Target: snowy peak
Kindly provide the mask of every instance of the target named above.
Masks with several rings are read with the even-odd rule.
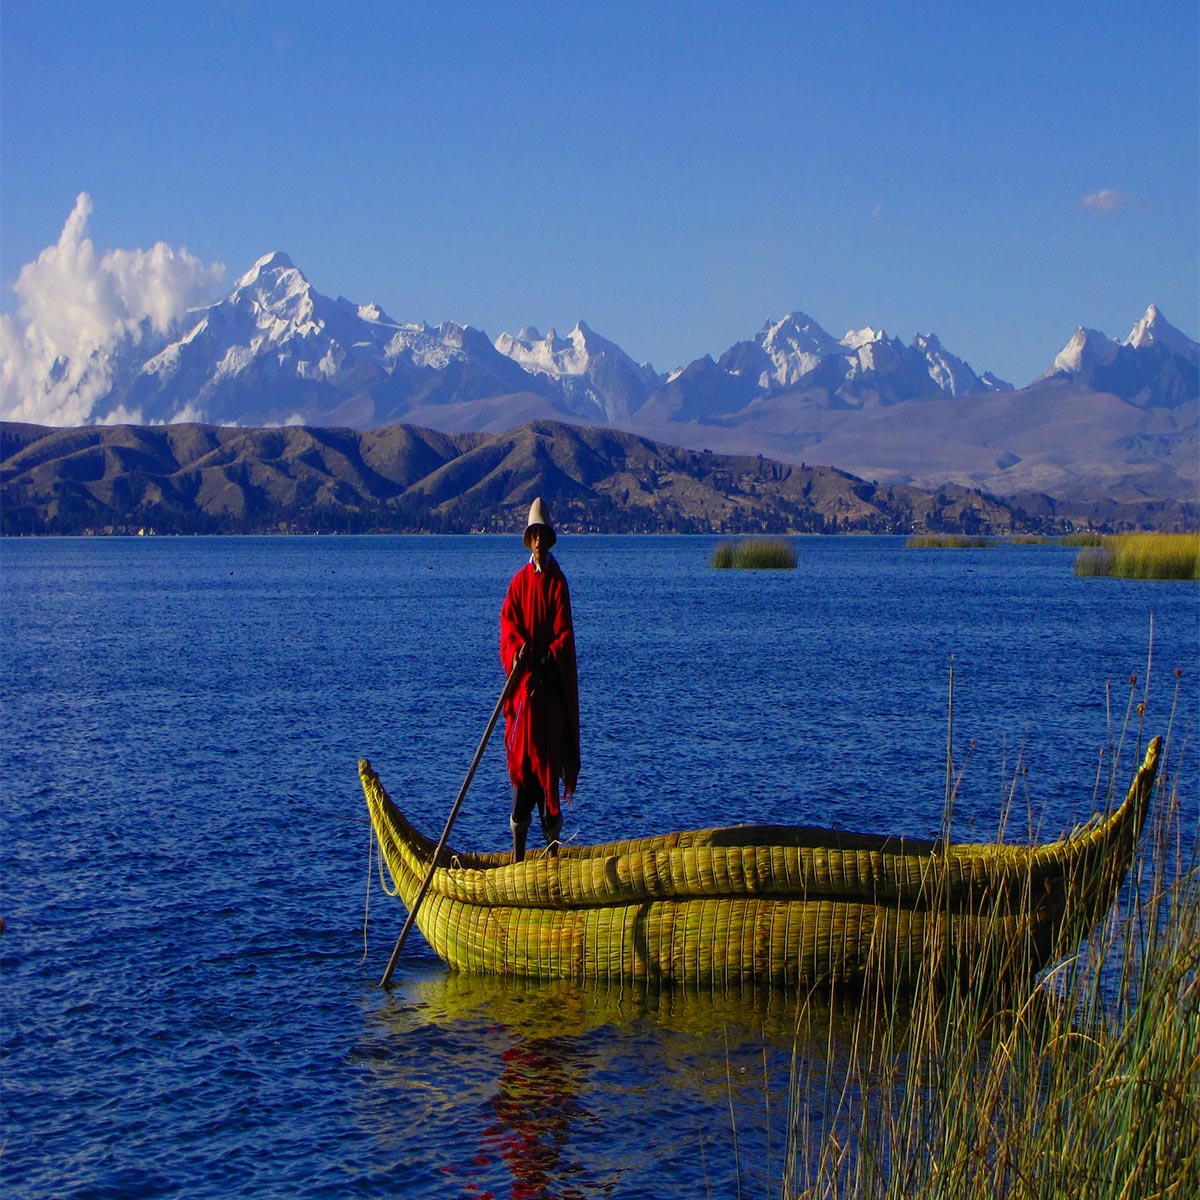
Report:
[[[1200,344],[1192,340],[1171,324],[1155,305],[1151,303],[1143,316],[1134,326],[1124,344],[1136,349],[1145,346],[1160,346],[1169,352],[1194,362],[1200,360]]]
[[[251,270],[241,277],[229,297],[210,308],[233,307],[243,310],[271,341],[280,341],[292,336],[313,333],[322,323],[315,315],[314,295],[308,280],[285,253],[276,251],[259,259]]]
[[[1133,327],[1130,334],[1126,340],[1126,344],[1136,347],[1146,343],[1152,343],[1158,340],[1168,324],[1155,304],[1150,304],[1143,316]]]
[[[753,383],[764,390],[773,390],[795,386],[818,369],[826,358],[837,353],[839,345],[816,321],[803,312],[795,311],[776,321],[766,321],[752,340],[737,343],[722,355],[718,364],[725,371]]]
[[[246,286],[253,282],[260,274],[266,271],[280,269],[295,269],[295,264],[288,254],[282,251],[272,251],[259,258],[247,273],[239,279],[236,287]]]
[[[638,364],[618,346],[579,321],[564,339],[553,328],[543,337],[535,326],[525,326],[516,336],[503,332],[494,342],[495,349],[530,373],[548,378],[561,387],[572,415],[608,421],[624,419],[639,408],[663,380],[649,364]]]
[[[925,359],[929,376],[942,391],[956,397],[973,392],[987,390],[979,377],[965,361],[946,351],[935,334],[916,334],[911,345]]]
[[[585,375],[590,357],[584,325],[577,324],[566,338],[560,338],[553,328],[544,338],[535,327],[523,327],[515,337],[505,332],[495,339],[494,346],[499,352],[519,363],[524,369],[556,378]]]
[[[916,335],[910,347],[871,326],[849,331],[840,339],[835,339],[810,317],[795,311],[776,322],[767,322],[752,341],[738,343],[722,356],[719,365],[730,374],[752,381],[766,392],[795,388],[827,388],[847,399],[867,389],[887,402],[940,393],[958,396],[972,392],[1007,389],[1010,385],[990,374],[981,378],[962,360],[944,349],[935,334]]]
[[[887,341],[887,336],[884,330],[877,330],[868,326],[860,330],[850,330],[840,339],[841,345],[850,350],[857,350],[864,346]]]
[[[451,362],[469,357],[482,334],[450,320],[433,329],[424,322],[397,323],[375,303],[359,305],[340,297],[334,301],[315,291],[287,254],[277,251],[264,256],[238,282],[232,294],[208,310],[209,319],[219,323],[238,346],[236,352],[225,359],[224,370],[241,370],[271,347],[280,357],[278,361],[302,378],[327,378],[363,360],[387,371],[401,358],[416,367],[443,369]],[[491,352],[490,343],[483,337],[487,353]]]
[[[765,323],[756,338],[766,349],[773,351],[789,350],[810,353],[826,354],[834,351],[838,343],[813,319],[803,312],[796,311],[786,314],[780,321]]]
[[[1200,345],[1172,325],[1155,305],[1151,304],[1122,343],[1093,328],[1077,327],[1072,337],[1056,357],[1052,367],[1043,378],[1058,374],[1081,377],[1114,362],[1123,348],[1139,351],[1148,351],[1155,347],[1169,355],[1178,356],[1195,365],[1200,359]]]
[[[1086,373],[1096,366],[1112,361],[1119,349],[1119,344],[1100,331],[1079,326],[1063,349],[1055,358],[1053,366],[1048,374],[1061,373],[1074,376]]]
[[[353,308],[358,319],[369,324],[395,326],[399,325],[374,302],[355,306],[350,302],[339,296],[338,304],[348,306]]]
[[[96,415],[102,418],[121,409],[147,421],[189,418],[243,424],[311,421],[331,412],[339,419],[360,423],[399,413],[415,394],[450,398],[450,392],[503,395],[530,389],[531,379],[519,367],[497,353],[483,332],[449,321],[433,329],[423,322],[403,324],[394,321],[376,304],[359,305],[343,298],[331,299],[317,292],[287,254],[277,251],[260,258],[224,299],[195,311],[173,331],[174,340],[142,363],[130,385],[108,397]],[[450,385],[438,378],[447,374],[454,376]]]
[[[1171,408],[1194,401],[1200,391],[1200,346],[1168,322],[1157,306],[1151,304],[1125,341],[1119,342],[1096,330],[1079,327],[1042,379],[1069,378],[1095,391],[1114,395],[1142,407]]]
[[[782,411],[813,404],[825,412],[874,409],[920,399],[1012,390],[990,372],[978,374],[931,333],[917,333],[908,344],[869,324],[836,338],[806,313],[796,310],[764,323],[752,338],[736,343],[715,362],[708,355],[666,379],[579,320],[565,337],[529,325],[493,340],[468,324],[393,321],[378,305],[318,294],[287,254],[277,250],[258,259],[224,299],[191,312],[158,336],[127,339],[106,391],[91,405],[91,420],[128,419],[145,422],[191,419],[240,424],[332,421],[365,428],[411,416],[442,429],[443,421],[473,428],[520,413],[626,428],[657,420],[734,423],[782,401]],[[1092,329],[1078,328],[1048,373],[1143,407],[1173,407],[1195,402],[1200,348],[1151,304],[1123,343]]]
[[[766,323],[754,340],[761,348],[771,365],[764,378],[759,377],[760,386],[789,386],[797,383],[806,375],[817,369],[824,358],[838,353],[840,344],[814,320],[803,312],[791,312],[775,324]]]
[[[525,326],[515,335],[503,333],[495,339],[494,345],[499,352],[519,363],[527,370],[558,378],[586,375],[599,356],[608,355],[625,360],[634,367],[639,366],[614,343],[598,334],[580,320],[563,339],[553,328],[543,337],[535,326]]]

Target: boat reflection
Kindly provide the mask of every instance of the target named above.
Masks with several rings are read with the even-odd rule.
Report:
[[[608,1024],[631,1028],[650,1022],[683,1034],[706,1035],[728,1029],[746,1037],[785,1035],[791,1040],[800,1006],[796,994],[781,989],[759,988],[708,990],[679,987],[663,989],[647,985],[559,982],[545,983],[513,977],[468,974],[431,968],[402,982],[378,1015],[387,1022],[415,1019],[424,1024],[488,1019],[532,1035],[554,1032],[576,1035]]]
[[[657,1175],[671,1177],[682,1194],[726,1194],[751,1180],[778,1179],[782,1160],[790,1065],[797,1020],[797,998],[769,990],[722,993],[537,983],[506,978],[461,975],[432,968],[407,974],[369,1013],[362,1058],[368,1067],[362,1113],[384,1158],[404,1168],[408,1195],[508,1196],[513,1200],[654,1194]]]

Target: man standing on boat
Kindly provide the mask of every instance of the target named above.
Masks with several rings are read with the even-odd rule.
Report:
[[[575,646],[567,580],[550,551],[557,538],[543,499],[535,498],[530,509],[523,541],[532,556],[511,581],[501,612],[500,658],[506,674],[518,667],[518,678],[505,704],[507,760],[512,789],[513,862],[522,861],[533,808],[537,807],[546,843],[555,854],[562,826],[559,789],[561,779],[566,799],[574,793],[580,766],[578,685]]]

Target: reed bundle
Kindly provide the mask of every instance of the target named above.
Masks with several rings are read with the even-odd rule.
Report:
[[[720,543],[714,550],[710,562],[714,568],[763,569],[791,569],[796,567],[797,561],[795,547],[785,539],[773,538],[749,538]]]
[[[905,544],[907,548],[932,549],[962,549],[987,548],[997,544],[995,540],[987,537],[958,534],[921,534],[909,536]]]
[[[1110,576],[1126,578],[1200,580],[1200,532],[1194,533],[1143,533],[1115,535],[1106,538],[1097,546],[1085,546],[1075,558],[1074,573],[1079,576]]]

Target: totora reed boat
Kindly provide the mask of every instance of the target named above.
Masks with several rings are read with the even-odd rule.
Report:
[[[431,947],[452,969],[525,977],[717,986],[771,984],[802,986],[878,979],[902,989],[915,986],[935,970],[950,973],[1029,974],[1072,952],[1113,903],[1145,821],[1159,764],[1161,738],[1154,738],[1121,807],[1055,842],[1033,846],[953,844],[784,826],[745,826],[682,832],[593,846],[563,846],[557,858],[545,854],[514,864],[506,853],[460,853],[445,847],[415,921]],[[358,766],[377,842],[398,894],[412,906],[426,874],[437,843],[416,831],[396,807],[366,758]]]

